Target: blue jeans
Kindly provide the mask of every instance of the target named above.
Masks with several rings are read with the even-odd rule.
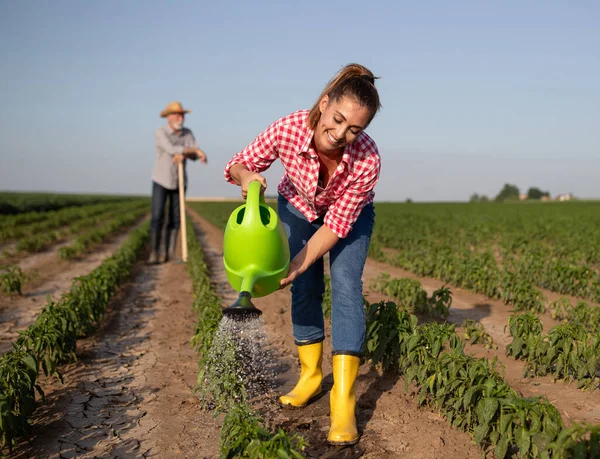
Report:
[[[367,256],[375,217],[374,207],[372,203],[365,206],[348,236],[339,240],[329,253],[332,296],[331,327],[333,353],[361,356],[365,337],[365,314],[362,297],[362,275]],[[324,339],[324,320],[322,308],[322,302],[324,291],[324,262],[322,257],[292,283],[292,318],[294,339],[298,345],[320,342]],[[278,214],[288,237],[291,259],[297,255],[316,231],[323,225],[323,216],[312,223],[298,210],[279,194],[278,201]]]

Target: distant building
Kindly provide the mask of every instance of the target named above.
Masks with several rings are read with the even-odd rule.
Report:
[[[519,199],[522,201],[524,201],[528,199],[528,195],[526,193],[522,193],[519,195]]]
[[[556,200],[559,201],[569,201],[574,199],[573,194],[571,193],[564,193],[556,196]]]

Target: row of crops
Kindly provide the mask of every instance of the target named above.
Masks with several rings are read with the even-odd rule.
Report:
[[[377,204],[375,229],[372,241],[371,256],[403,268],[419,275],[431,277],[502,300],[520,310],[542,311],[547,303],[541,288],[600,303],[600,202],[577,202],[573,203],[501,204]]]
[[[0,243],[13,240],[17,240],[15,248],[16,252],[36,252],[42,250],[51,245],[75,234],[81,233],[121,218],[126,215],[135,214],[139,216],[141,212],[149,212],[149,203],[147,199],[137,199],[135,200],[127,200],[116,203],[106,203],[77,207],[70,207],[56,211],[35,213],[37,220],[33,222],[19,223],[9,217],[0,221]]]
[[[547,334],[543,334],[543,324],[539,317],[531,312],[518,312],[510,316],[506,327],[513,339],[506,349],[506,355],[526,361],[524,375],[530,377],[551,375],[555,380],[569,382],[576,381],[579,389],[599,389],[600,378],[600,309],[580,301],[575,307],[563,299],[552,303],[550,307],[553,317],[563,322],[551,328]],[[400,303],[412,312],[434,318],[446,318],[452,300],[446,286],[434,292],[430,298],[417,280],[406,278],[392,278],[386,274],[382,274],[369,286],[374,290]],[[467,339],[474,344],[478,342],[493,348],[493,342],[482,326],[471,321],[464,324]]]
[[[456,332],[454,324],[427,322],[419,325],[417,316],[401,303],[383,301],[375,304],[367,304],[367,328],[366,357],[375,365],[380,365],[385,373],[391,375],[403,375],[406,388],[412,383],[417,389],[420,403],[438,409],[453,426],[471,434],[484,451],[493,451],[495,458],[503,458],[512,456],[538,458],[581,458],[596,457],[600,452],[600,427],[587,424],[574,424],[567,428],[557,409],[544,397],[521,397],[501,376],[496,361],[469,356],[464,350],[464,343]]]
[[[76,340],[89,335],[98,325],[103,317],[108,303],[119,287],[130,275],[137,260],[147,245],[149,238],[149,224],[146,223],[133,231],[117,251],[89,274],[75,279],[70,290],[55,301],[49,299],[34,323],[21,333],[19,337],[13,345],[13,350],[0,356],[0,437],[2,444],[12,448],[19,437],[28,436],[32,430],[30,420],[37,406],[36,395],[43,397],[44,395],[38,381],[40,372],[61,379],[59,366],[76,360]]]
[[[295,434],[289,434],[282,429],[269,427],[264,419],[248,404],[248,393],[243,378],[238,377],[244,373],[240,359],[236,357],[235,343],[228,341],[227,348],[219,350],[220,361],[218,368],[223,369],[217,375],[210,372],[216,367],[211,360],[211,351],[222,316],[221,307],[221,299],[214,290],[202,248],[195,236],[188,239],[188,258],[187,267],[193,282],[194,308],[198,316],[195,333],[191,341],[199,353],[198,374],[198,391],[204,399],[210,398],[215,413],[225,413],[220,437],[220,458],[248,457],[257,458],[279,458],[283,459],[304,457],[301,453],[305,445],[304,439]],[[195,235],[193,224],[188,220],[188,234]]]
[[[104,202],[115,202],[127,199],[132,199],[130,197],[115,195],[88,195],[76,194],[42,193],[4,192],[0,192],[0,215],[18,215],[17,221],[22,223],[35,221],[36,217],[35,213],[50,211],[70,207],[86,205]]]

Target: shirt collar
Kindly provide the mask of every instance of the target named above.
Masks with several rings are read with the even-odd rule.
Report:
[[[314,132],[311,128],[306,128],[306,133],[299,148],[298,153],[300,155],[304,153],[308,154],[310,157],[315,158],[317,157],[316,152],[311,147],[311,142],[314,136]]]

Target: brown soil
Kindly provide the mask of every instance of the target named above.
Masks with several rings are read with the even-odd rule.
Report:
[[[193,393],[197,372],[197,354],[188,343],[194,332],[196,316],[192,309],[192,285],[185,265],[175,262],[152,266],[140,262],[131,281],[109,305],[109,313],[99,331],[93,336],[78,343],[78,362],[63,368],[64,385],[52,379],[43,379],[42,386],[48,397],[35,414],[33,439],[18,446],[12,457],[78,458],[199,457],[218,457],[220,428],[219,419],[199,409],[198,399]]]

